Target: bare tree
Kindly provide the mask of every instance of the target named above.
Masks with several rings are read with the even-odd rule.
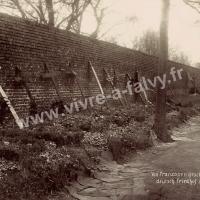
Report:
[[[72,31],[76,33],[81,33],[81,28],[83,16],[85,12],[88,7],[92,8],[94,14],[93,16],[97,23],[95,30],[90,37],[97,38],[105,13],[105,8],[103,8],[102,3],[103,0],[0,0],[0,8],[7,8],[8,12],[9,13],[17,16],[21,16],[22,18],[27,19],[33,20],[43,24],[48,24],[55,27],[64,29],[68,31]]]
[[[158,72],[158,76],[161,76],[166,73],[167,68],[168,54],[168,26],[169,14],[170,0],[163,0],[163,5],[161,22],[160,29],[160,48],[159,61]],[[155,118],[155,132],[157,136],[160,140],[164,142],[168,142],[171,141],[171,138],[167,131],[166,124],[166,88],[161,89],[161,84],[158,84],[157,87],[156,107]]]
[[[36,0],[38,1],[30,0],[0,0],[0,7],[5,7],[9,9],[8,12],[12,13],[12,15],[17,16],[18,16],[18,13],[22,18],[26,19],[30,19],[35,21],[39,21],[41,23],[47,24],[48,22],[46,15],[46,10],[45,5],[46,5],[43,0]]]
[[[89,5],[91,1],[92,0],[72,0],[70,1],[62,1],[65,3],[63,3],[66,9],[67,11],[68,9],[69,14],[60,21],[57,25],[58,28],[66,24],[66,26],[65,28],[67,31],[72,30],[74,32],[79,33],[81,32],[82,18],[84,13],[86,9]]]
[[[101,0],[93,0],[95,1],[91,1],[90,4],[93,10],[95,19],[96,19],[96,26],[95,30],[91,35],[92,38],[97,38],[98,36],[98,32],[99,34],[100,30],[103,20],[105,16],[105,12],[106,8],[104,7],[102,8],[100,4],[101,4]]]
[[[22,18],[27,18],[27,16],[23,9],[21,4],[20,4],[19,0],[11,0],[10,5],[12,7],[16,6],[16,7],[19,11],[21,14]],[[9,4],[8,5],[9,7]]]
[[[187,65],[191,65],[191,61],[188,56],[184,53],[183,52],[179,52],[177,49],[171,48],[169,50],[169,59],[175,62],[176,62]]]
[[[133,49],[135,49],[141,51],[150,55],[158,56],[159,52],[159,37],[157,32],[151,30],[147,30],[143,35],[142,37],[138,38],[134,41],[133,42]]]
[[[156,32],[151,30],[147,30],[143,35],[143,36],[133,41],[133,49],[135,49],[150,55],[157,56],[159,56],[159,34]],[[185,53],[181,52],[178,49],[171,47],[168,48],[169,59],[175,62],[178,62],[186,65],[190,65],[191,63],[190,59],[188,57]]]
[[[196,62],[195,67],[200,69],[200,63],[197,63]]]

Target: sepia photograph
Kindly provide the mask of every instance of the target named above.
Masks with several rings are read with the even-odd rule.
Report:
[[[0,0],[0,200],[200,200],[200,0]]]

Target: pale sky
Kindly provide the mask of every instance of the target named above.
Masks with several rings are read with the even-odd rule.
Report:
[[[102,28],[102,32],[103,32],[111,27],[116,24],[120,24],[114,27],[103,39],[112,37],[116,38],[118,43],[125,46],[130,47],[132,46],[132,42],[134,38],[142,35],[144,31],[148,29],[152,29],[158,31],[159,29],[161,9],[161,0],[103,0],[111,6],[108,11],[109,12],[104,20],[104,24]],[[188,55],[191,61],[194,63],[200,62],[200,42],[199,38],[200,34],[200,15],[194,10],[188,6],[184,4],[182,0],[171,0],[169,31],[169,38],[171,46],[178,49]],[[94,22],[89,14],[85,17],[83,27],[83,32],[92,32],[94,26]],[[138,19],[136,23],[124,23],[125,19],[133,17],[135,15]],[[199,23],[196,22],[199,20]]]

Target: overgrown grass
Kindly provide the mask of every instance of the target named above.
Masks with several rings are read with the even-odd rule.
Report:
[[[45,199],[45,195],[55,191],[61,190],[65,185],[76,179],[81,172],[91,176],[94,165],[94,160],[98,160],[96,153],[98,149],[102,147],[101,139],[105,147],[111,151],[115,160],[119,161],[123,160],[123,156],[129,152],[150,147],[152,144],[151,133],[153,125],[152,115],[153,113],[153,108],[147,108],[142,105],[135,105],[128,108],[104,108],[100,110],[95,110],[90,113],[80,113],[56,120],[52,123],[46,123],[29,129],[21,130],[9,129],[0,131],[0,157],[2,162],[11,162],[13,167],[4,170],[0,169],[0,196],[4,199]],[[178,108],[174,115],[168,115],[168,120],[169,128],[173,128],[188,119],[188,117],[197,114],[200,110],[196,111],[195,108]],[[93,152],[89,152],[85,149],[90,149],[94,148]]]

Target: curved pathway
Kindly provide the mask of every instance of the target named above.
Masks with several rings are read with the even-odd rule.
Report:
[[[82,200],[181,200],[200,200],[200,118],[197,117],[190,120],[188,124],[174,131],[174,138],[176,142],[168,144],[159,144],[147,151],[139,152],[126,164],[120,165],[115,162],[112,162],[104,159],[99,167],[101,172],[95,172],[95,178],[79,178],[78,182],[74,184],[68,189],[73,197]]]

